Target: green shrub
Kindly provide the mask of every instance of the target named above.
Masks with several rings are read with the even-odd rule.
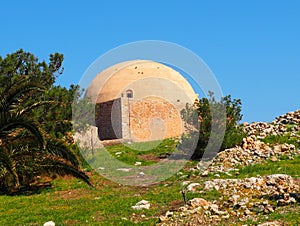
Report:
[[[211,134],[212,126],[212,110],[214,114],[215,131],[221,130],[225,127],[225,133],[223,137],[222,132],[216,133],[213,141],[213,145],[217,143],[222,143],[220,149],[212,151],[211,156],[215,155],[219,151],[236,146],[241,144],[243,139],[246,135],[243,131],[241,125],[238,124],[242,118],[241,109],[241,99],[236,99],[232,100],[230,95],[223,97],[219,102],[215,99],[211,91],[208,98],[203,98],[196,100],[193,106],[188,105],[181,112],[182,117],[186,124],[186,128],[190,137],[195,136],[196,132],[199,137],[197,145],[191,159],[200,159],[203,155],[209,142]]]

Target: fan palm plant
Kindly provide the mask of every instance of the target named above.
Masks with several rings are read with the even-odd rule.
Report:
[[[27,185],[36,176],[46,174],[58,174],[60,175],[69,174],[84,180],[89,184],[89,179],[85,173],[79,169],[80,164],[77,155],[63,142],[45,133],[33,115],[33,110],[41,106],[53,104],[53,101],[34,101],[34,96],[40,95],[46,91],[38,82],[28,78],[28,76],[21,76],[0,93],[0,186],[2,189],[18,189],[22,186]]]

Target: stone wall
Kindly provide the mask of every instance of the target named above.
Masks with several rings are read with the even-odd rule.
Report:
[[[98,132],[100,140],[106,140],[122,138],[122,119],[121,102],[121,98],[101,103],[96,104],[96,125],[98,128]]]
[[[182,132],[183,125],[181,117],[179,112],[174,105],[170,104],[165,100],[161,98],[157,97],[147,97],[143,99],[130,104],[130,131],[131,139],[136,141],[159,140],[172,137],[180,136]]]
[[[121,139],[119,138],[138,141],[158,140],[173,137],[180,136],[183,130],[183,124],[180,113],[174,105],[159,97],[147,97],[143,99],[135,101],[135,99],[133,98],[122,97],[117,99],[97,104],[96,113],[97,111],[96,123],[100,140]]]

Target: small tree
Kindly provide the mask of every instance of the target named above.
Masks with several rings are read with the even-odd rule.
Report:
[[[238,124],[242,118],[241,109],[241,99],[236,99],[232,100],[230,95],[223,97],[220,101],[216,101],[212,92],[210,92],[208,98],[203,98],[196,100],[193,106],[186,106],[186,108],[181,111],[182,118],[186,123],[188,128],[197,128],[199,137],[198,141],[197,146],[192,156],[192,159],[199,159],[204,155],[205,149],[208,144],[211,135],[212,117],[211,109],[214,109],[215,114],[221,113],[222,109],[225,109],[226,113],[226,120],[218,120],[218,117],[215,117],[215,124],[220,127],[225,126],[222,123],[226,122],[226,128],[224,137],[216,137],[214,142],[223,142],[219,151],[241,144],[242,140],[245,136],[242,130],[240,125]],[[188,129],[190,134],[195,134],[195,129]],[[221,114],[220,117],[224,117]]]

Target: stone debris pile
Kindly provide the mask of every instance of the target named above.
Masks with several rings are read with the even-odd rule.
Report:
[[[168,211],[164,216],[160,216],[160,220],[161,224],[159,225],[185,225],[184,222],[192,223],[191,217],[197,215],[197,216],[201,216],[201,218],[197,218],[197,225],[200,224],[205,224],[205,223],[214,221],[219,218],[228,219],[229,215],[227,211],[224,211],[220,210],[218,205],[214,203],[208,201],[202,198],[195,198],[193,199],[188,201],[187,205],[181,207],[175,212]]]
[[[298,124],[299,126],[300,122],[300,110],[296,110],[298,111],[290,112],[289,112],[284,115],[282,115],[278,117],[277,116],[273,122],[275,124]]]
[[[287,132],[287,129],[285,125],[281,124],[274,124],[263,122],[254,122],[250,124],[246,123],[244,123],[243,131],[244,130],[249,136],[256,136],[259,138],[264,138],[269,135],[275,135],[273,136],[280,135],[281,135]]]
[[[291,135],[297,135],[296,133],[300,131],[300,110],[298,110],[294,112],[289,112],[284,115],[277,117],[270,123],[262,122],[244,123],[244,128],[243,126],[244,132],[246,132],[249,136],[253,135],[257,136],[259,138],[264,138],[269,135],[275,135],[273,136],[283,135],[289,133],[291,133]]]
[[[251,137],[244,138],[242,146],[238,146],[233,148],[227,149],[223,151],[218,153],[214,159],[210,162],[200,161],[197,167],[202,173],[202,176],[206,176],[210,173],[218,174],[219,173],[228,173],[233,172],[237,173],[236,167],[242,166],[246,166],[256,164],[265,161],[269,159],[272,161],[278,161],[280,156],[288,156],[292,159],[294,155],[300,154],[300,150],[297,150],[293,144],[281,144],[275,145],[272,149],[270,146],[259,140],[254,136],[249,136]]]
[[[283,206],[292,205],[296,203],[300,203],[300,194],[299,181],[286,174],[271,174],[273,175],[260,176],[242,179],[216,179],[208,180],[203,183],[197,183],[185,180],[182,184],[187,192],[198,193],[200,197],[192,199],[176,211],[169,211],[164,215],[160,217],[161,225],[197,225],[215,225],[222,220],[227,219],[244,221],[249,219],[256,221],[259,214],[268,214],[274,212],[276,208]],[[197,168],[190,171],[199,171],[202,178],[212,175],[220,178],[222,173],[231,176],[238,175],[240,167],[262,163],[268,160],[275,162],[280,160],[284,155],[290,159],[300,154],[300,151],[292,144],[282,144],[270,145],[263,142],[262,139],[270,135],[277,136],[286,136],[289,138],[300,140],[300,109],[278,117],[270,123],[261,122],[245,123],[243,127],[248,136],[243,139],[242,145],[231,148],[218,153],[212,161],[199,161]],[[201,198],[201,194],[210,192],[217,194],[213,201],[208,201]],[[261,226],[272,225],[283,225],[279,222],[274,221],[257,224]]]
[[[250,219],[255,220],[258,214],[266,214],[274,212],[277,207],[280,206],[293,204],[300,201],[300,191],[299,186],[295,180],[290,176],[285,174],[275,174],[259,177],[254,177],[243,179],[216,179],[204,182],[203,190],[198,192],[200,195],[204,192],[215,190],[220,193],[220,198],[211,202],[201,198],[195,198],[187,202],[187,205],[181,207],[175,212],[169,212],[165,215],[160,217],[161,225],[180,225],[183,221],[188,222],[197,217],[198,221],[200,215],[203,222],[217,223],[223,219],[228,219],[231,217],[237,218],[242,221]]]
[[[267,206],[267,210],[265,207],[262,211],[266,212],[266,210],[272,212],[273,207],[269,205],[267,200],[274,200],[277,204],[277,206],[288,205],[292,203],[296,203],[295,197],[298,199],[297,195],[300,191],[299,186],[291,176],[284,174],[274,174],[261,177],[254,177],[242,179],[215,179],[211,181],[206,181],[204,184],[204,190],[215,190],[219,191],[222,195],[222,199],[229,200],[223,203],[223,205],[237,209],[240,208],[244,209],[244,212],[248,207],[251,211],[258,212],[254,207],[261,204]],[[256,199],[258,200],[265,199],[264,203],[256,203],[250,202]]]

